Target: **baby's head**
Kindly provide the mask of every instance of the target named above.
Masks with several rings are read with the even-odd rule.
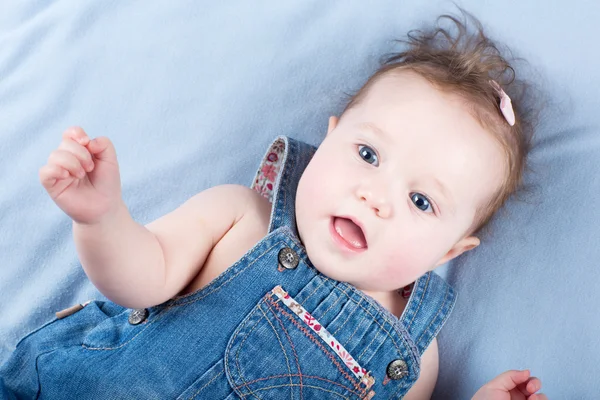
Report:
[[[445,17],[455,25],[455,34],[437,27],[430,31],[409,34],[406,51],[391,56],[351,99],[339,119],[331,116],[327,135],[300,179],[296,200],[296,215],[299,234],[315,267],[330,278],[351,283],[364,291],[390,291],[411,283],[424,273],[477,246],[480,242],[476,235],[493,214],[520,185],[529,143],[530,129],[517,101],[513,98],[515,121],[512,127],[500,110],[500,94],[490,81],[496,81],[504,91],[511,94],[513,87],[524,87],[514,77],[514,71],[475,21],[477,32],[469,35],[464,24],[453,18]]]

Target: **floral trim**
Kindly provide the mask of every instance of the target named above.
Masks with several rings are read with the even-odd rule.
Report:
[[[268,151],[261,164],[254,180],[252,187],[258,193],[266,198],[272,203],[274,195],[275,184],[281,168],[285,150],[285,144],[283,140],[276,140]]]
[[[281,301],[284,304],[300,318],[304,323],[310,327],[312,331],[322,338],[344,363],[357,379],[358,378],[365,386],[368,390],[375,382],[375,380],[366,369],[362,368],[358,363],[334,337],[320,324],[318,320],[309,313],[298,303],[280,286],[276,286],[272,291]]]

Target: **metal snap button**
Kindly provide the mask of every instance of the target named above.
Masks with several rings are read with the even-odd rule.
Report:
[[[408,368],[406,362],[400,359],[398,359],[391,362],[387,367],[387,373],[388,377],[392,380],[397,380],[402,378],[408,375]]]
[[[148,310],[144,308],[145,309],[136,309],[132,310],[130,314],[129,313],[128,322],[132,325],[137,325],[145,321],[147,318],[149,314]]]
[[[278,256],[278,260],[280,265],[287,269],[293,269],[297,267],[299,263],[299,257],[290,247],[285,247],[279,251]]]

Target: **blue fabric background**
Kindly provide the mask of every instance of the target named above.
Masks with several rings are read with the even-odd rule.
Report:
[[[456,11],[451,2],[390,1],[252,1],[203,2],[34,0],[1,3],[0,9],[0,361],[6,357],[22,335],[52,317],[54,312],[87,299],[100,297],[78,265],[68,218],[51,202],[38,182],[37,172],[60,141],[61,133],[68,125],[82,125],[91,136],[107,135],[113,139],[120,159],[124,197],[135,219],[146,223],[169,211],[200,190],[221,183],[249,184],[266,146],[279,133],[317,144],[326,130],[328,116],[342,111],[344,94],[356,90],[377,65],[380,55],[392,50],[392,40],[446,12]],[[481,247],[441,271],[459,292],[458,305],[440,337],[441,365],[435,398],[469,398],[481,384],[508,368],[530,368],[543,379],[545,390],[552,398],[596,398],[599,391],[600,279],[596,266],[600,257],[600,116],[600,72],[597,45],[600,4],[592,0],[531,2],[508,0],[501,2],[466,0],[458,3],[481,19],[491,35],[503,41],[531,64],[527,72],[549,96],[532,157],[534,171],[526,176],[534,189],[524,202],[513,201],[493,224]]]

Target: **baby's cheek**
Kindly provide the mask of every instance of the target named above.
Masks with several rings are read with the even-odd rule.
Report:
[[[399,251],[391,254],[384,270],[383,278],[390,282],[394,282],[395,286],[401,287],[411,283],[429,270],[426,262],[423,258],[421,253],[408,248],[403,251]]]
[[[312,170],[307,173],[303,176],[303,180],[299,186],[299,190],[298,195],[300,195],[306,206],[319,201],[327,197],[328,193],[331,189],[330,185],[327,185],[327,179],[320,179],[316,171]]]

